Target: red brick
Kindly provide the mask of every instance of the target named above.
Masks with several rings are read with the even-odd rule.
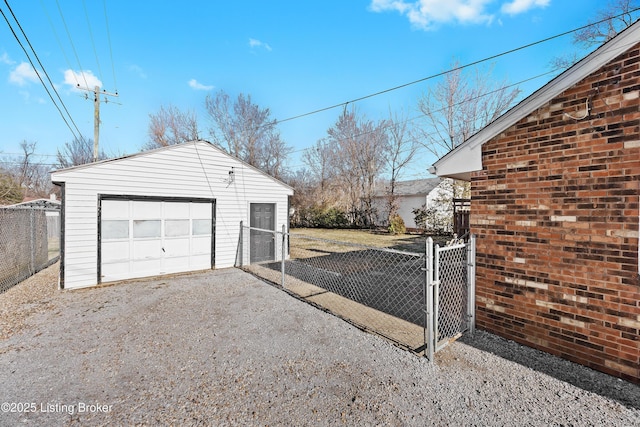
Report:
[[[640,58],[640,44],[531,114],[535,119],[525,118],[483,145],[483,170],[472,176],[472,232],[477,235],[477,294],[505,308],[503,312],[484,309],[477,311],[478,327],[640,384],[640,341],[631,339],[639,330],[618,325],[621,319],[636,319],[640,312],[640,281],[638,277],[638,240],[640,177],[640,129],[640,99],[637,95],[639,61],[635,61],[624,66],[636,71],[622,75],[616,84],[609,84],[607,71],[623,65],[629,58]],[[583,107],[586,97],[591,97],[592,115],[586,120],[571,120],[563,112],[574,114]],[[545,284],[546,289],[517,284],[526,282]],[[581,301],[566,299],[563,295],[575,296]],[[593,86],[600,88],[594,96]]]

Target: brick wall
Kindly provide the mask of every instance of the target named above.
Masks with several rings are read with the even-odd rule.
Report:
[[[639,205],[640,189],[640,48],[638,44],[609,64],[563,93],[483,146],[483,171],[473,174],[471,228],[477,236],[477,324],[480,328],[633,382],[640,383],[640,286],[638,272]],[[584,119],[586,99],[591,112]]]

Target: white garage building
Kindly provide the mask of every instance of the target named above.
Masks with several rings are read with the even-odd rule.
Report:
[[[118,280],[206,269],[232,267],[236,260],[241,223],[281,231],[283,224],[288,229],[288,199],[293,193],[292,188],[232,156],[206,141],[193,141],[120,158],[59,170],[52,173],[52,181],[62,188],[62,221],[60,288],[79,288]]]

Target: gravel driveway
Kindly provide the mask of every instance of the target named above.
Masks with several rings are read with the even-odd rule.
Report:
[[[55,291],[57,264],[0,296],[0,382],[0,425],[429,425],[545,426],[552,425],[640,426],[640,387],[543,354],[480,331],[438,354],[434,365],[298,300],[240,270],[230,269],[121,283],[113,286],[73,291]]]

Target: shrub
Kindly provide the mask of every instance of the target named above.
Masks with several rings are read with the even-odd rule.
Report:
[[[400,215],[396,214],[391,217],[389,221],[389,225],[388,229],[389,233],[396,235],[398,234],[402,234],[406,233],[406,227],[404,221]]]
[[[297,227],[324,228],[344,228],[350,226],[345,212],[335,207],[325,208],[318,206],[314,206],[300,209],[292,220],[292,226]]]

